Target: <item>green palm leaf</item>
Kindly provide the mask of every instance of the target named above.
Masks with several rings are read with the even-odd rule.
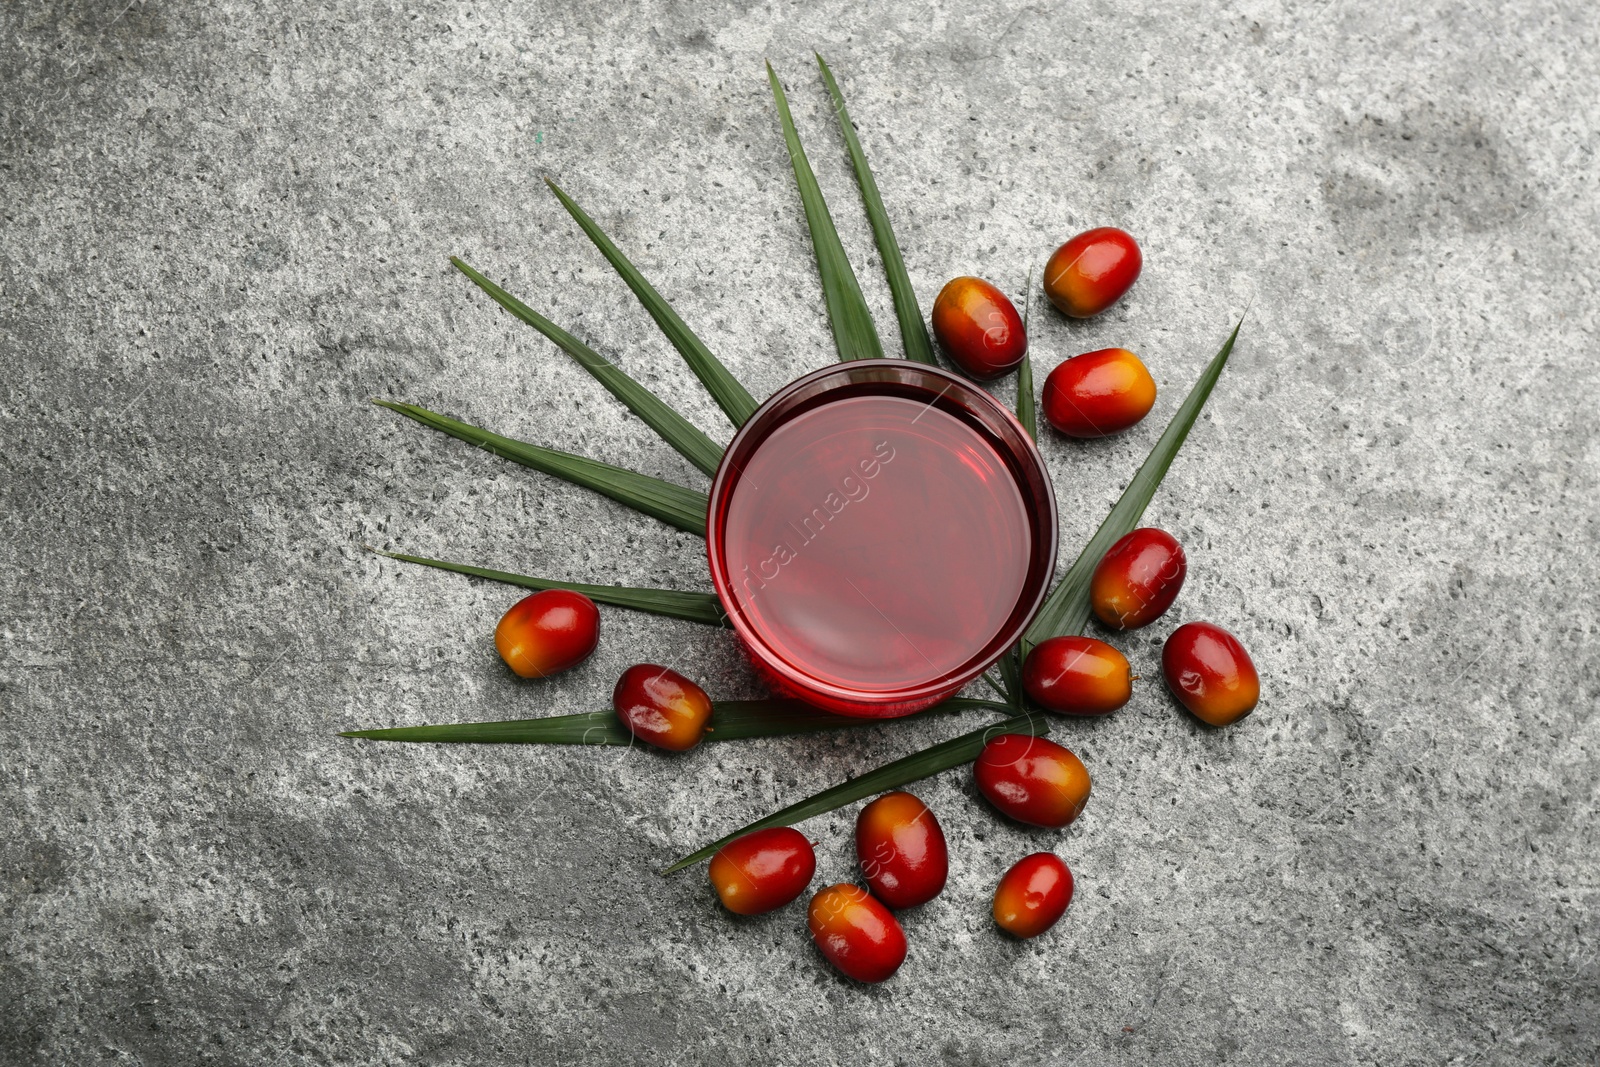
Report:
[[[1037,439],[1037,419],[1036,408],[1033,392],[1033,377],[1030,357],[1025,355],[1018,369],[1016,407],[1018,419],[1032,438]]]
[[[451,257],[451,262],[501,306],[539,331],[569,354],[608,390],[656,431],[658,435],[708,475],[714,474],[721,459],[722,449],[705,434],[668,406],[652,392],[563,329],[525,305],[458,257]]]
[[[1016,708],[1024,707],[1025,694],[1021,684],[1020,659],[1018,652],[1020,645],[1013,645],[1002,656],[999,663],[1008,702]]]
[[[343,737],[402,742],[542,744],[629,746],[636,742],[612,709],[571,715],[515,720],[359,730],[339,734]],[[834,715],[794,700],[714,701],[708,741],[720,742],[881,725],[885,720]],[[921,712],[918,716],[1007,707],[989,701],[955,699]]]
[[[1016,412],[1019,421],[1033,439],[1037,440],[1037,418],[1033,387],[1033,376],[1030,356],[1026,353],[1018,369],[1016,403]],[[1033,273],[1031,266],[1026,283],[1023,316],[1024,335],[1030,347],[1032,340],[1030,330],[1032,298],[1031,280]]]
[[[818,53],[816,57],[823,78],[834,104],[870,225],[883,262],[901,332],[903,345],[907,358],[927,364],[937,364],[930,337],[905,266],[902,254],[884,206],[873,174],[868,164],[839,88],[826,62]]]
[[[729,841],[759,829],[793,824],[875,794],[898,788],[976,759],[989,739],[1004,733],[1027,733],[1042,737],[1050,731],[1043,714],[1023,713],[936,745],[878,768],[798,802],[741,828],[676,861],[661,873],[669,874],[709,857]]]
[[[1033,395],[1031,357],[1025,354],[1018,368],[1016,406],[1017,418],[1032,439],[1037,439],[1036,410]],[[1013,695],[1013,703],[1020,708],[1025,706],[1026,696],[1021,683],[1022,650],[1020,641],[1001,658],[1001,668],[1007,687]],[[1030,327],[1032,297],[1031,280],[1033,271],[1030,267],[1026,285],[1023,315],[1024,336],[1031,342]]]
[[[547,176],[546,184],[626,283],[669,340],[678,350],[697,377],[736,427],[743,424],[759,405],[745,388],[679,317],[667,302],[584,211]]]
[[[1024,637],[1021,650],[1024,658],[1036,644],[1052,636],[1080,632],[1087,626],[1091,613],[1088,590],[1094,569],[1113,544],[1135,527],[1182,445],[1227,362],[1242,323],[1242,318],[1216,356],[1211,360],[1162,435],[1113,508],[1062,580],[1055,586]]]
[[[507,438],[415,405],[377,399],[372,402],[509,460],[593,490],[686,531],[704,535],[708,500],[706,495],[666,481],[576,455]]]
[[[837,350],[842,361],[883,358],[882,346],[855,274],[849,263],[820,189],[797,135],[786,97],[772,66],[768,62],[767,71],[811,235],[823,291]]]
[[[535,577],[370,548],[377,554],[393,559],[534,590],[564,589],[584,594],[597,602],[712,625],[727,626],[726,615],[714,594],[672,590],[578,583]]]
[[[1037,439],[1036,411],[1033,396],[1033,385],[1031,357],[1025,355],[1018,369],[1017,380],[1016,410],[1019,421],[1031,438]],[[1001,660],[1002,675],[1017,707],[1025,707],[1026,695],[1021,682],[1022,664],[1024,655],[1023,642],[1019,641],[1004,654]],[[1027,333],[1028,310],[1025,306],[1024,315],[1024,332]],[[1028,283],[1031,291],[1031,271]]]

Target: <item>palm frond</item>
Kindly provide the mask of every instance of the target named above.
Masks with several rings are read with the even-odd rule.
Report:
[[[1016,413],[1019,420],[1030,436],[1037,440],[1037,415],[1034,394],[1031,355],[1025,354],[1019,367],[1016,385]],[[1030,348],[1032,343],[1031,327],[1031,308],[1033,301],[1031,281],[1034,272],[1030,266],[1025,290],[1023,317],[1024,335]]]
[[[708,475],[715,474],[723,450],[704,433],[690,423],[653,393],[571,334],[533,310],[459,258],[451,256],[451,262],[494,300],[520,320],[532,326],[569,354],[601,384],[651,427],[659,436]]]
[[[809,797],[730,833],[673,863],[661,873],[669,874],[709,857],[729,841],[759,829],[793,824],[867,797],[900,787],[974,760],[991,738],[1008,733],[1027,733],[1042,737],[1050,731],[1043,714],[1025,712],[928,748],[873,770]]]
[[[396,560],[538,591],[560,589],[581,593],[600,603],[717,626],[728,626],[726,615],[714,594],[673,590],[580,583],[536,577],[377,549],[368,546],[374,553]]]
[[[414,405],[375,398],[374,403],[397,412],[424,425],[467,442],[503,458],[593,490],[684,530],[704,536],[708,500],[707,495],[660,479],[565,452],[511,439]]]
[[[557,744],[625,747],[637,743],[612,709],[569,715],[512,720],[356,730],[340,733],[342,737],[399,742],[495,744]],[[707,741],[722,742],[866,727],[915,718],[978,709],[1003,709],[1007,706],[978,700],[952,700],[900,720],[884,720],[834,715],[794,700],[714,701]]]
[[[903,347],[907,358],[927,364],[938,365],[931,340],[903,260],[902,254],[872,172],[865,157],[842,95],[831,71],[822,57],[817,53],[816,59],[834,105],[861,194],[864,206],[884,267],[901,333]]]
[[[767,71],[811,235],[828,313],[838,353],[842,361],[883,358],[882,346],[856,276],[845,253],[830,213],[798,137],[786,97],[772,66],[768,62]]]
[[[545,178],[547,185],[632,291],[735,427],[743,424],[759,405],[746,389],[681,319],[669,304],[588,215],[551,179]]]

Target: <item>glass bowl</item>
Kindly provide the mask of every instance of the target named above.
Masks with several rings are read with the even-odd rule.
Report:
[[[977,386],[939,368],[899,359],[839,363],[796,380],[766,401],[734,436],[713,480],[707,527],[708,558],[716,594],[761,676],[779,692],[834,712],[865,717],[893,717],[921,710],[953,695],[995,662],[1022,634],[1044,600],[1055,570],[1057,513],[1050,481],[1033,441],[1009,411]]]

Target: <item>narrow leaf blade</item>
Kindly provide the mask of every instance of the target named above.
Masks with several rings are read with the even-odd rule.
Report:
[[[341,737],[401,742],[500,744],[555,744],[605,746],[629,746],[636,742],[612,709],[571,715],[512,720],[356,730],[340,733]],[[976,708],[1009,710],[1005,705],[975,700],[952,700],[900,720],[882,720],[834,715],[794,700],[714,701],[707,742],[722,742],[872,726],[935,714],[962,712]]]
[[[1118,539],[1134,529],[1185,440],[1227,362],[1243,320],[1241,319],[1215,357],[1211,360],[1158,441],[1113,508],[1062,580],[1056,585],[1025,635],[1021,651],[1024,658],[1032,647],[1051,636],[1082,632],[1090,617],[1089,587],[1092,574],[1102,557]]]
[[[342,732],[340,737],[399,742],[441,742],[491,744],[553,744],[607,746],[626,746],[633,742],[632,735],[619,721],[613,710],[523,720],[427,725],[381,729],[366,729]]]
[[[651,427],[664,440],[708,475],[714,474],[721,459],[722,449],[704,433],[671,408],[655,394],[565,330],[533,310],[458,257],[451,257],[451,263],[514,316],[536,329],[566,352],[608,390]]]
[[[547,185],[628,286],[728,417],[734,426],[742,425],[759,406],[749,392],[681,319],[670,305],[595,223],[555,182],[546,177]]]
[[[847,258],[819,186],[799,140],[785,94],[773,69],[768,62],[767,71],[811,235],[828,313],[839,357],[844,361],[883,358],[882,346],[855,274]]]
[[[928,748],[878,768],[807,798],[732,832],[675,862],[661,873],[670,874],[709,857],[729,841],[759,829],[793,824],[875,794],[900,787],[974,760],[991,737],[1006,733],[1029,733],[1041,737],[1050,731],[1043,714],[1025,712]]]
[[[1018,646],[1014,645],[1001,657],[1000,667],[1005,684],[1008,703],[1017,708],[1023,708],[1025,694],[1021,684],[1020,663],[1017,653]]]
[[[1018,369],[1016,407],[1018,419],[1030,436],[1037,441],[1037,420],[1036,405],[1033,393],[1033,375],[1030,356],[1025,355]]]
[[[824,59],[818,53],[816,57],[823,78],[834,104],[864,205],[883,263],[901,333],[906,358],[923,363],[937,365],[931,340],[903,260],[902,253],[892,228],[873,174],[866,159],[837,83]]]
[[[713,702],[713,730],[706,740],[727,741],[885,725],[945,714],[977,710],[1009,710],[1006,705],[986,700],[955,698],[919,712],[893,719],[875,719],[831,714],[799,701],[775,699]]]
[[[397,560],[534,590],[564,589],[584,594],[597,602],[710,625],[727,626],[726,615],[714,594],[661,589],[579,583],[529,576],[400,553],[389,552],[373,548],[372,552]]]
[[[375,398],[374,403],[509,460],[593,490],[686,531],[704,536],[708,500],[707,495],[666,481],[576,455],[508,438],[414,405]]]
[[[1037,418],[1033,387],[1033,375],[1030,356],[1026,353],[1018,369],[1017,383],[1016,410],[1019,421],[1033,439],[1037,440]],[[1024,336],[1031,347],[1031,308],[1033,300],[1031,280],[1034,273],[1030,267],[1025,290],[1023,318]]]

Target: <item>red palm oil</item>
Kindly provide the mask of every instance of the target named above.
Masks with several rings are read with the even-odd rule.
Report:
[[[719,595],[757,664],[781,690],[839,712],[882,716],[927,706],[975,676],[1029,620],[1053,569],[1055,507],[1031,441],[988,395],[941,371],[898,361],[894,374],[917,379],[917,388],[873,388],[837,388],[774,419],[755,447],[743,447],[744,433],[731,445],[714,489],[708,548]],[[859,362],[800,380],[861,373]],[[997,411],[973,414],[986,402]]]

